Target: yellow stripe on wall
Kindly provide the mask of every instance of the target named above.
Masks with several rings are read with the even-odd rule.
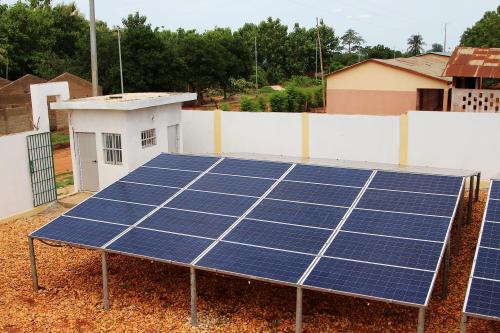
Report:
[[[405,114],[400,116],[400,153],[399,164],[405,166],[403,165],[407,165],[408,159],[408,116],[409,115]]]
[[[214,153],[220,156],[222,151],[221,147],[222,143],[221,134],[221,111],[219,110],[215,110],[214,113]]]
[[[309,114],[307,113],[302,113],[302,158],[305,159],[309,158]]]

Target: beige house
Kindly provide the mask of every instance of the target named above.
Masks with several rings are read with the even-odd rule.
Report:
[[[449,110],[449,89],[452,82],[451,78],[441,76],[446,65],[441,56],[434,60],[432,56],[421,56],[417,57],[388,59],[370,59],[331,73],[326,77],[327,87],[327,113],[346,114],[395,115],[403,114],[410,110],[444,111]]]

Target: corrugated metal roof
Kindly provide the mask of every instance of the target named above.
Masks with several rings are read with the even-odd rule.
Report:
[[[500,78],[500,48],[483,48],[457,47],[454,51],[448,62],[448,63],[443,73],[443,75],[455,77],[471,77],[494,78]]]
[[[412,71],[417,73],[436,78],[436,79],[445,80],[451,82],[451,77],[441,77],[446,64],[445,62],[427,58],[419,57],[410,57],[408,58],[382,59],[374,59],[375,61],[387,64],[396,67]]]

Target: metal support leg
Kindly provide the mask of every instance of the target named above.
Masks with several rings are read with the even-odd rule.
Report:
[[[296,304],[296,325],[295,332],[297,333],[301,333],[302,329],[302,298],[303,292],[301,287],[297,287]]]
[[[467,224],[470,224],[472,219],[472,207],[474,195],[474,177],[472,176],[470,177],[469,196],[468,206],[467,215]]]
[[[418,319],[418,324],[417,333],[424,333],[425,323],[425,308],[419,308]]]
[[[38,279],[38,277],[36,265],[36,261],[34,249],[33,238],[29,237],[28,238],[28,243],[30,260],[32,277],[33,290],[36,292],[39,290]]]
[[[448,281],[450,262],[450,244],[449,240],[447,245],[446,245],[444,261],[443,273],[442,298],[443,300],[447,298],[448,292]]]
[[[480,172],[477,174],[476,181],[475,198],[476,203],[479,199],[479,197],[480,185],[481,174]]]
[[[460,333],[466,333],[467,316],[466,314],[462,313],[461,317],[460,326]]]
[[[457,257],[460,253],[461,240],[463,221],[464,223],[464,200],[465,202],[464,195],[464,191],[463,189],[459,203],[458,210],[457,222],[456,237],[456,250],[455,250]]]
[[[195,268],[191,266],[190,270],[190,274],[191,304],[191,324],[194,328],[198,326],[197,315],[197,304],[196,279],[196,275]]]
[[[103,294],[103,301],[105,311],[109,310],[109,298],[108,283],[108,279],[107,258],[107,253],[102,251],[101,255],[102,267],[102,274]]]

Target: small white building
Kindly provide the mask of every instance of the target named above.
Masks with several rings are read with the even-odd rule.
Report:
[[[196,99],[196,94],[188,93],[129,93],[115,95],[101,96],[55,102],[51,104],[51,108],[57,110],[69,110],[69,126],[72,157],[74,182],[76,191],[96,191],[105,187],[162,152],[182,153],[182,136],[181,119],[182,102]]]

